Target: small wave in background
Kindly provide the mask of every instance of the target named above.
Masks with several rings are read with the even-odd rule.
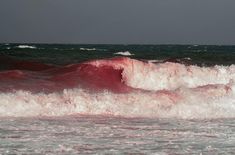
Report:
[[[36,49],[36,47],[35,46],[23,45],[18,45],[17,47],[22,49],[27,48],[32,49]]]
[[[132,54],[128,51],[124,51],[126,52],[118,52],[113,54],[118,55],[128,56],[135,55],[133,54]]]

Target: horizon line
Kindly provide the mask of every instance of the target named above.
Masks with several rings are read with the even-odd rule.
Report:
[[[58,45],[123,45],[127,46],[136,45],[180,45],[178,46],[183,45],[181,46],[186,45],[203,46],[235,46],[235,44],[203,44],[191,43],[193,44],[185,43],[186,44],[178,43],[53,43],[37,42],[0,42],[0,44],[40,44],[53,45],[51,44]]]

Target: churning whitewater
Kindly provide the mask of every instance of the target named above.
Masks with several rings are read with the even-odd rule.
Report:
[[[195,65],[188,65],[170,62],[155,63],[142,61],[125,57],[116,57],[115,58],[87,61],[82,63],[63,66],[56,66],[29,62],[17,61],[7,61],[12,68],[11,70],[3,71],[0,72],[0,117],[6,117],[11,116],[15,117],[42,116],[58,116],[84,114],[89,115],[108,115],[128,117],[144,117],[173,118],[198,119],[213,118],[230,118],[235,117],[235,65],[225,66],[200,67]]]

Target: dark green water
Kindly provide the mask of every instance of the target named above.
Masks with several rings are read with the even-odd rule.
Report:
[[[175,59],[180,60],[190,64],[196,64],[201,66],[222,65],[230,65],[235,63],[235,46],[194,45],[72,45],[50,44],[0,44],[0,56],[9,56],[13,58],[21,59],[26,60],[30,60],[53,64],[67,64],[76,63],[88,60],[95,59],[108,58],[112,57],[117,56],[116,52],[122,52],[129,51],[132,55],[128,57],[138,59],[156,60],[160,60]],[[26,45],[30,47],[21,47],[19,49],[20,45]],[[32,46],[34,48],[29,48]],[[189,58],[191,59],[189,62]]]

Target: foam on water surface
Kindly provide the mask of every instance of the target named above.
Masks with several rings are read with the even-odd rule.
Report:
[[[234,154],[235,150],[234,143],[235,141],[234,136],[234,119],[197,120],[185,120],[173,118],[166,119],[134,118],[126,118],[103,116],[97,116],[82,115],[78,116],[48,117],[18,118],[1,118],[0,124],[1,128],[0,145],[0,152],[3,154],[159,154],[163,155],[174,154]]]

